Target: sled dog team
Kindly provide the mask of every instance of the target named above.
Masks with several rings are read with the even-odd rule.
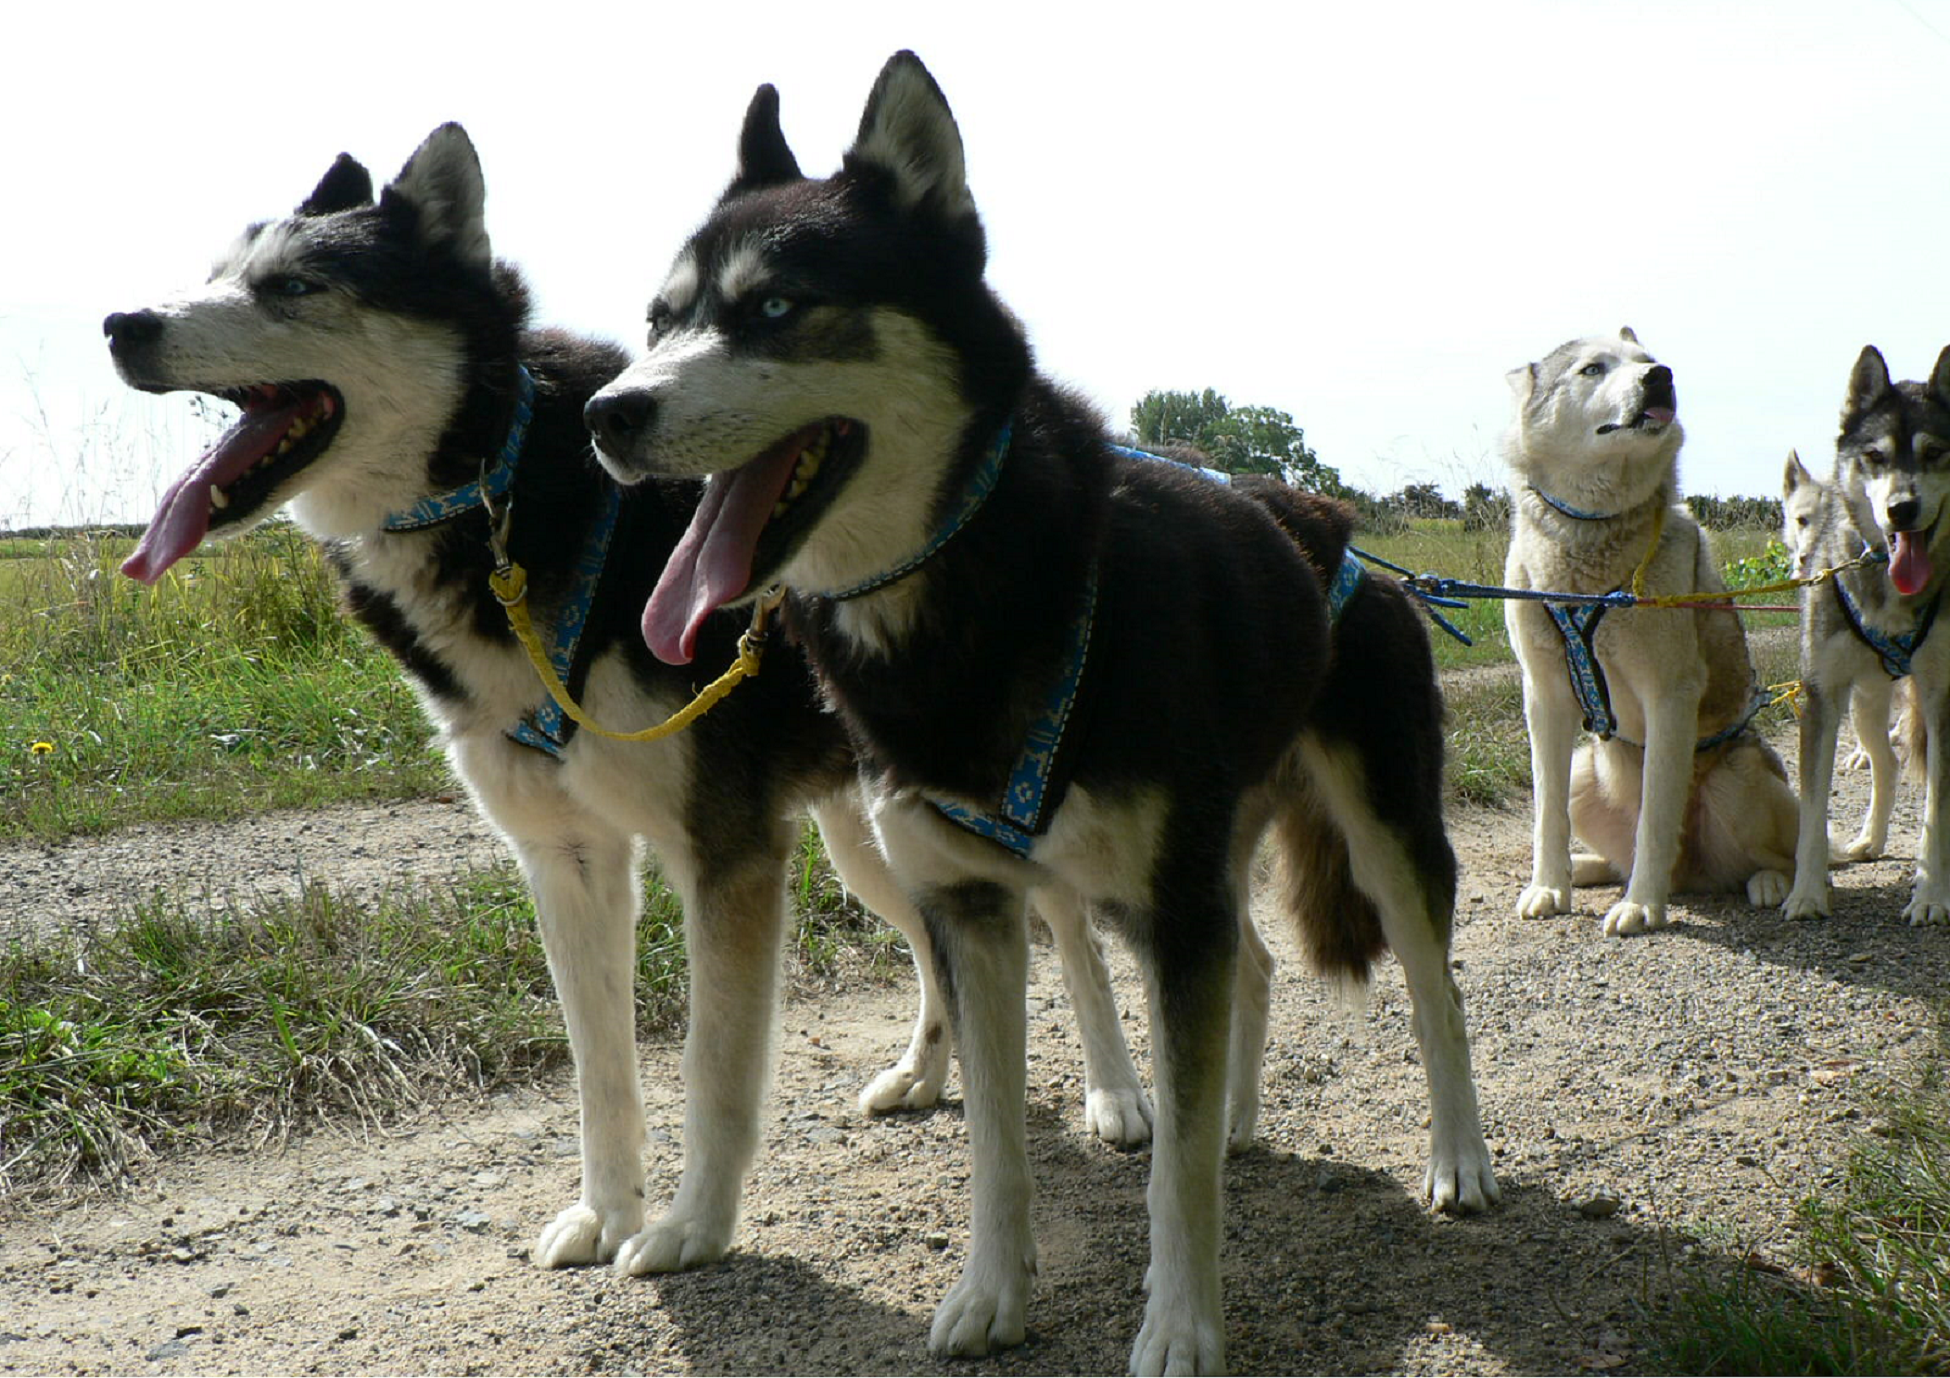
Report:
[[[151,583],[206,539],[242,532],[284,506],[327,550],[349,607],[408,672],[475,804],[511,841],[531,890],[578,1070],[583,1189],[539,1236],[535,1261],[650,1274],[713,1262],[730,1248],[770,1068],[787,856],[808,810],[845,885],[907,937],[921,996],[909,1048],[860,1094],[867,1111],[933,1105],[959,1051],[973,1170],[967,1264],[933,1317],[931,1349],[968,1356],[1022,1341],[1036,1262],[1025,1129],[1027,914],[1032,904],[1053,931],[1083,1040],[1087,1129],[1113,1145],[1151,1144],[1151,1258],[1133,1372],[1215,1372],[1225,1365],[1220,1273],[1223,1156],[1253,1140],[1273,962],[1247,906],[1261,840],[1279,862],[1276,910],[1319,971],[1359,985],[1385,950],[1402,965],[1431,1102],[1425,1197],[1437,1210],[1479,1212],[1498,1200],[1449,953],[1457,870],[1442,820],[1442,705],[1421,615],[1399,585],[1350,557],[1348,508],[1266,479],[1233,479],[1119,447],[1090,408],[1037,371],[1021,327],[984,281],[986,246],[949,105],[920,61],[902,52],[883,67],[838,172],[803,175],[766,86],[748,107],[729,184],[651,298],[642,356],[531,324],[522,276],[491,252],[480,163],[459,126],[436,129],[385,187],[343,154],[290,216],[249,226],[199,288],[104,322],[117,371],[144,391],[202,390],[238,405],[240,418],[167,492],[125,571]],[[1950,483],[1950,349],[1927,384],[1894,383],[1872,348],[1851,376],[1833,484],[1789,464],[1788,538],[1809,570],[1887,552],[1804,594],[1801,799],[1752,724],[1759,698],[1736,613],[1509,603],[1536,780],[1534,871],[1517,907],[1530,918],[1568,911],[1574,885],[1623,881],[1606,933],[1662,927],[1671,889],[1736,889],[1798,917],[1827,912],[1826,795],[1838,720],[1852,693],[1875,796],[1851,857],[1882,851],[1893,784],[1889,683],[1911,675],[1931,802],[1911,922],[1950,921],[1950,839],[1935,826],[1950,638],[1928,639]],[[1630,332],[1572,342],[1514,373],[1512,585],[1584,594],[1718,589],[1711,543],[1678,503],[1675,383]],[[683,900],[691,977],[681,1180],[661,1214],[646,1211],[632,1001],[639,837]],[[754,604],[783,604],[762,672],[683,732],[618,741],[668,718],[732,660]],[[1154,1038],[1150,1098],[1124,1045],[1097,929],[1118,934],[1141,968]],[[488,577],[520,568],[545,657],[580,714],[546,695]]]

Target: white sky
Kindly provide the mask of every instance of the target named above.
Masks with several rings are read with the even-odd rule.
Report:
[[[1926,377],[1950,327],[1950,0],[1669,0],[1480,0],[1469,3],[1207,3],[1172,6],[702,4],[443,6],[444,20],[406,3],[265,7],[192,3],[33,6],[10,13],[0,105],[8,204],[0,239],[0,524],[142,518],[208,433],[185,398],[144,399],[120,387],[108,365],[99,320],[196,281],[245,222],[287,212],[343,148],[387,179],[434,124],[460,119],[482,152],[495,249],[521,263],[537,292],[538,318],[639,344],[643,304],[731,171],[742,108],[762,80],[780,87],[786,133],[809,174],[834,167],[878,67],[896,47],[913,47],[936,74],[961,124],[998,290],[1027,323],[1044,369],[1092,396],[1119,427],[1148,388],[1203,389],[1291,411],[1322,459],[1364,488],[1503,479],[1495,448],[1510,409],[1503,373],[1573,336],[1630,324],[1679,381],[1688,491],[1773,494],[1789,447],[1825,466],[1848,368],[1863,343],[1878,343],[1898,377]]]

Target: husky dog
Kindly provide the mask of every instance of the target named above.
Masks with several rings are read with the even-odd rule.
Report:
[[[1520,916],[1538,918],[1568,911],[1572,885],[1627,882],[1624,895],[1603,919],[1607,936],[1664,928],[1670,891],[1741,889],[1758,905],[1778,904],[1787,894],[1797,811],[1784,766],[1749,725],[1759,701],[1739,615],[1728,610],[1604,609],[1512,600],[1505,620],[1522,672],[1533,776],[1533,873],[1517,904]],[[1676,463],[1682,441],[1672,372],[1649,356],[1628,327],[1613,338],[1580,338],[1509,374],[1517,408],[1504,450],[1514,474],[1513,531],[1504,580],[1511,587],[1596,595],[1640,585],[1646,595],[1723,589],[1709,538],[1678,501]],[[1597,854],[1571,855],[1572,828]],[[1596,739],[1577,744],[1581,720]]]
[[[1939,354],[1928,382],[1892,382],[1884,358],[1874,346],[1862,349],[1848,382],[1837,443],[1835,482],[1854,528],[1874,551],[1887,557],[1886,572],[1865,573],[1852,587],[1861,589],[1860,624],[1867,638],[1890,648],[1911,668],[1925,782],[1925,820],[1915,887],[1905,916],[1912,925],[1950,923],[1950,832],[1940,815],[1950,788],[1950,753],[1942,748],[1950,693],[1950,637],[1930,635],[1945,589],[1944,566],[1950,563],[1950,346]],[[1799,870],[1788,913],[1826,913],[1823,873],[1806,869],[1822,844],[1803,818]],[[1841,704],[1822,705],[1830,751]],[[1803,720],[1804,758],[1809,750],[1811,711]]]
[[[1839,724],[1845,708],[1851,716],[1860,753],[1870,769],[1871,799],[1857,836],[1840,850],[1847,860],[1869,859],[1883,855],[1899,771],[1891,730],[1892,691],[1908,674],[1908,651],[1871,629],[1867,621],[1895,597],[1884,568],[1873,566],[1843,570],[1827,585],[1809,585],[1802,590],[1800,677],[1803,705],[1800,721],[1800,821],[1794,885],[1782,909],[1789,919],[1828,915],[1829,797]],[[1816,479],[1792,452],[1783,475],[1783,535],[1796,577],[1806,578],[1850,563],[1869,548],[1835,485]]]
[[[1460,1001],[1446,964],[1456,868],[1440,815],[1440,713],[1425,636],[1399,588],[1372,580],[1352,598],[1379,604],[1361,645],[1333,655],[1321,579],[1270,507],[1173,465],[1114,454],[1098,416],[1036,372],[1021,328],[984,283],[985,235],[966,181],[960,134],[935,81],[910,52],[882,68],[840,172],[807,180],[780,131],[776,92],[761,87],[745,117],[735,176],[650,303],[648,353],[593,399],[586,414],[606,463],[620,479],[710,475],[704,500],[644,611],[645,640],[663,660],[689,662],[714,611],[783,585],[790,627],[862,751],[876,833],[903,889],[922,911],[953,1009],[974,1161],[970,1258],[935,1315],[929,1344],[939,1353],[976,1354],[1021,1341],[1035,1262],[1025,1130],[1025,894],[1054,880],[1091,903],[1131,944],[1146,978],[1155,1053],[1149,1295],[1132,1371],[1211,1371],[1224,1363],[1219,1257],[1228,1046],[1236,967],[1256,959],[1243,922],[1253,848],[1270,823],[1293,881],[1285,906],[1321,966],[1357,980],[1386,946],[1403,962],[1433,1098],[1432,1153],[1424,1188],[1438,1208],[1478,1210],[1498,1195],[1477,1114]]]
[[[503,521],[507,550],[529,573],[530,599],[565,655],[564,678],[599,722],[625,730],[660,721],[691,698],[698,677],[651,658],[636,627],[658,565],[686,529],[700,494],[695,482],[619,488],[593,459],[581,415],[588,398],[626,362],[615,347],[527,327],[527,293],[516,270],[490,255],[480,165],[464,131],[450,124],[432,133],[376,202],[366,169],[342,155],[292,217],[251,226],[198,291],[105,321],[113,360],[125,381],[146,391],[203,390],[240,405],[243,416],[168,492],[125,571],[150,583],[205,539],[246,531],[283,505],[328,549],[350,607],[408,671],[477,807],[511,840],[531,889],[578,1070],[582,1099],[582,1195],[542,1233],[532,1255],[543,1267],[611,1260],[637,1272],[710,1262],[728,1248],[769,1064],[786,866],[801,811],[810,805],[846,886],[908,935],[923,979],[923,1005],[907,1055],[862,1092],[867,1110],[932,1104],[948,1071],[947,1020],[923,928],[870,844],[850,747],[791,647],[774,647],[762,673],[682,734],[650,745],[608,741],[556,715],[488,584],[491,520]],[[649,839],[685,906],[691,989],[683,1175],[667,1213],[646,1222],[633,1005],[638,835]],[[1083,1027],[1089,1126],[1114,1144],[1148,1138],[1149,1107],[1123,1043],[1105,969],[1076,902],[1044,896]],[[703,624],[698,657],[713,668],[730,663],[740,625],[730,616]],[[580,626],[565,650],[559,629]]]

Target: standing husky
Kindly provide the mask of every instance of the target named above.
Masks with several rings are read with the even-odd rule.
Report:
[[[1581,608],[1514,600],[1506,604],[1506,625],[1522,671],[1533,775],[1533,874],[1517,904],[1520,916],[1538,918],[1568,911],[1572,885],[1629,882],[1603,921],[1607,936],[1664,928],[1670,890],[1745,889],[1752,903],[1772,905],[1787,894],[1796,805],[1780,760],[1749,726],[1757,704],[1755,678],[1738,615],[1732,612]],[[1678,502],[1676,463],[1682,440],[1672,375],[1624,328],[1616,338],[1577,339],[1509,375],[1517,410],[1504,450],[1517,479],[1505,582],[1511,587],[1601,595],[1640,583],[1647,595],[1723,589],[1709,538]],[[1572,828],[1598,855],[1571,854]],[[1576,744],[1581,720],[1596,739]]]
[[[1844,858],[1861,861],[1883,855],[1899,771],[1889,728],[1893,687],[1909,673],[1910,648],[1873,630],[1872,623],[1896,597],[1885,569],[1873,564],[1836,573],[1829,584],[1804,586],[1801,595],[1800,831],[1797,844],[1794,885],[1782,909],[1787,918],[1823,917],[1830,913],[1827,882],[1829,797],[1839,724],[1846,708],[1870,770],[1871,799],[1857,836],[1842,848]],[[1783,538],[1790,551],[1796,578],[1847,565],[1868,548],[1838,488],[1815,478],[1792,452],[1784,473]]]
[[[1862,591],[1860,623],[1866,635],[1899,651],[1913,672],[1916,715],[1924,739],[1925,819],[1915,889],[1904,915],[1912,925],[1950,923],[1950,830],[1940,817],[1950,786],[1950,753],[1943,748],[1950,694],[1950,636],[1930,635],[1945,589],[1944,565],[1950,562],[1950,346],[1940,353],[1928,382],[1892,382],[1881,352],[1869,345],[1860,354],[1849,379],[1838,438],[1835,481],[1855,528],[1873,550],[1887,555],[1887,572],[1867,571],[1854,585]],[[1787,913],[1826,913],[1825,874],[1808,869],[1824,843],[1804,816],[1797,879]],[[1839,702],[1823,706],[1825,741],[1831,753]],[[1810,740],[1812,711],[1803,720],[1804,781]]]
[[[620,489],[593,460],[581,414],[590,396],[626,362],[615,348],[527,327],[527,292],[514,269],[490,255],[480,165],[464,131],[452,124],[433,132],[375,203],[367,170],[342,155],[292,217],[250,227],[198,291],[104,322],[123,379],[144,391],[203,390],[240,405],[243,417],[170,489],[125,571],[151,583],[206,538],[244,532],[287,502],[301,526],[326,543],[351,609],[408,670],[478,808],[511,840],[531,889],[576,1062],[582,1098],[582,1197],[543,1232],[532,1256],[545,1267],[608,1260],[637,1273],[712,1261],[729,1246],[769,1062],[786,867],[801,809],[812,804],[834,863],[849,888],[909,936],[923,980],[923,1006],[907,1055],[862,1093],[867,1110],[931,1104],[948,1072],[947,1022],[921,922],[879,862],[854,798],[852,751],[794,651],[775,647],[762,673],[684,733],[654,745],[606,741],[555,714],[488,584],[490,519],[498,514],[543,626],[558,630],[566,680],[599,722],[627,730],[660,721],[691,698],[698,677],[649,657],[636,626],[656,568],[689,524],[700,489],[675,482]],[[632,994],[639,834],[650,840],[684,903],[691,988],[683,1178],[665,1216],[646,1222]],[[1104,967],[1073,900],[1045,897],[1083,1029],[1089,1127],[1114,1143],[1143,1142],[1150,1112],[1122,1041]],[[699,657],[714,670],[731,662],[740,623],[727,616],[702,625]]]
[[[1374,581],[1354,597],[1387,601],[1393,634],[1373,638],[1375,692],[1348,696],[1336,676],[1320,577],[1265,507],[1175,466],[1115,456],[1097,416],[1036,373],[1020,326],[984,284],[985,236],[965,179],[960,135],[937,85],[910,52],[883,68],[839,174],[806,180],[780,131],[776,93],[762,87],[746,114],[735,177],[649,307],[649,352],[593,400],[586,416],[617,476],[710,475],[705,498],[644,611],[645,640],[665,661],[689,662],[715,609],[786,586],[790,625],[864,754],[877,836],[934,941],[960,1045],[974,1173],[969,1265],[933,1318],[934,1350],[972,1355],[1021,1341],[1035,1261],[1025,1129],[1025,894],[1055,879],[1087,898],[1130,943],[1148,982],[1156,1090],[1148,1305],[1131,1361],[1136,1373],[1210,1371],[1224,1363],[1219,1257],[1228,1032],[1253,848],[1272,823],[1293,881],[1285,907],[1324,967],[1358,980],[1385,945],[1403,962],[1434,1102],[1427,1192],[1439,1208],[1480,1209],[1498,1195],[1478,1120],[1460,999],[1446,968],[1456,866],[1440,819],[1440,716],[1425,639],[1397,588]]]

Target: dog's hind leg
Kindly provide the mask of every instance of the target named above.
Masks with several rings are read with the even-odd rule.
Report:
[[[925,1109],[937,1103],[950,1071],[953,1044],[947,1001],[941,989],[926,927],[920,915],[895,881],[875,843],[855,792],[850,789],[842,796],[818,804],[812,810],[831,862],[846,889],[900,932],[909,945],[919,991],[919,1007],[908,1047],[897,1062],[874,1077],[860,1092],[858,1103],[863,1114]]]
[[[1241,1153],[1253,1145],[1261,1103],[1261,1083],[1271,1002],[1271,983],[1276,963],[1248,912],[1242,911],[1238,964],[1231,1023],[1231,1037],[1228,1065],[1229,1082],[1227,1151]]]
[[[1829,800],[1840,719],[1851,693],[1845,680],[1834,693],[1825,690],[1815,675],[1804,673],[1799,735],[1799,810],[1793,884],[1781,910],[1787,919],[1825,918],[1831,911],[1828,876],[1830,842],[1828,836]],[[1883,733],[1883,752],[1888,753],[1886,729]]]
[[[1085,1083],[1085,1122],[1089,1132],[1115,1147],[1136,1148],[1151,1140],[1154,1114],[1122,1033],[1108,967],[1081,900],[1068,886],[1058,882],[1031,891],[1035,907],[1052,931],[1082,1042]]]
[[[1401,809],[1388,821],[1376,814],[1366,775],[1353,751],[1310,741],[1302,754],[1320,801],[1345,840],[1354,883],[1374,904],[1389,947],[1401,965],[1413,1007],[1412,1025],[1421,1053],[1431,1100],[1431,1149],[1423,1186],[1424,1199],[1436,1209],[1457,1213],[1480,1212],[1501,1198],[1481,1126],[1461,994],[1449,971],[1449,944],[1453,913],[1455,860],[1441,824],[1439,800]]]
[[[1840,850],[1847,860],[1867,860],[1882,856],[1886,849],[1888,826],[1894,803],[1898,766],[1889,731],[1893,684],[1885,675],[1873,674],[1855,686],[1851,704],[1851,717],[1859,744],[1858,749],[1867,759],[1870,768],[1871,798],[1856,837]]]

